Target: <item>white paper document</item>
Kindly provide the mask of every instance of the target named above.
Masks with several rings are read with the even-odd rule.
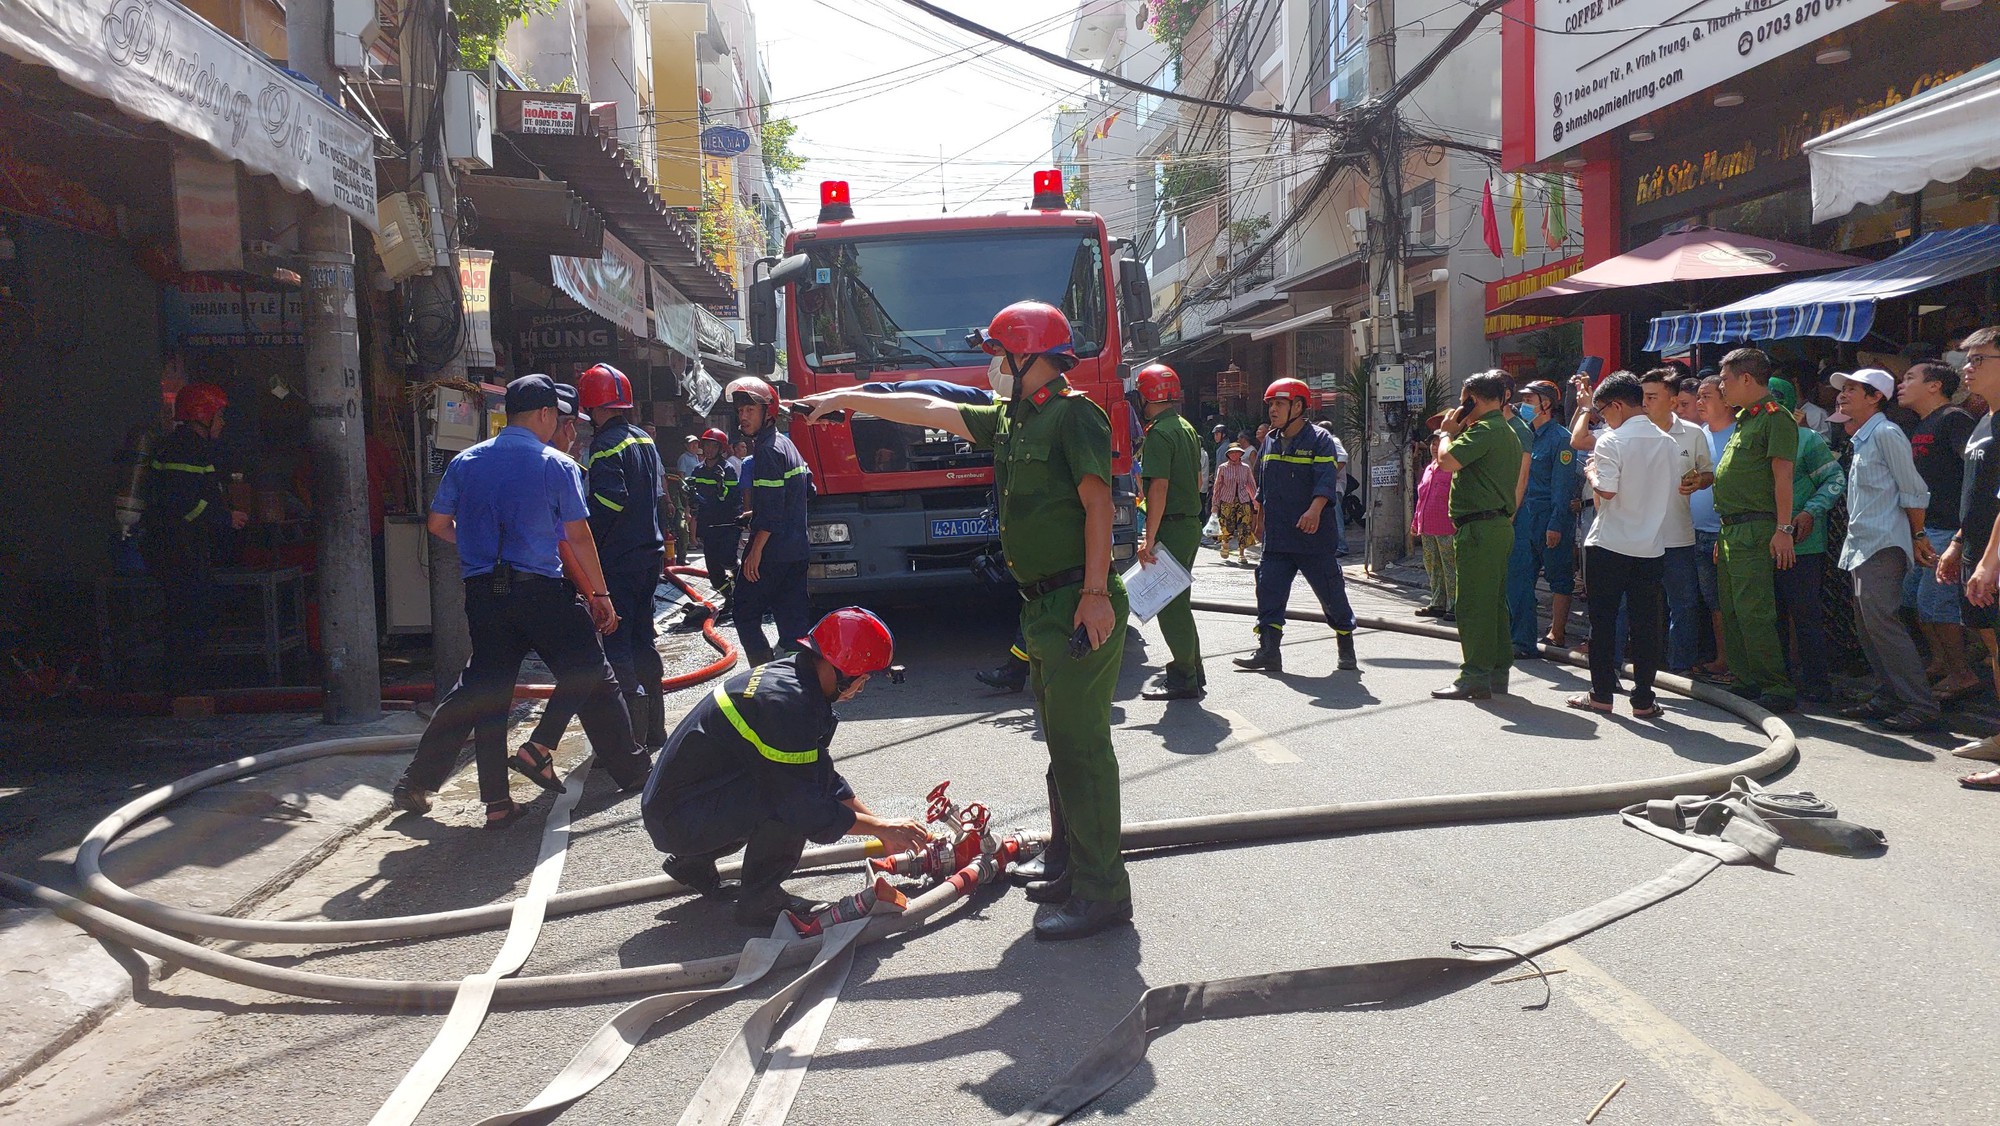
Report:
[[[1150,565],[1142,563],[1124,576],[1131,615],[1141,622],[1149,621],[1174,598],[1191,587],[1191,574],[1168,552],[1163,548],[1156,550],[1156,562]]]

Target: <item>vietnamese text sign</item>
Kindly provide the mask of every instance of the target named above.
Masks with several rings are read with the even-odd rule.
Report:
[[[603,256],[597,259],[551,256],[552,277],[559,289],[583,306],[642,339],[648,336],[645,296],[645,265],[638,256],[608,232],[603,235]]]
[[[577,134],[577,104],[563,102],[523,101],[521,107],[520,133],[533,134],[572,135]]]
[[[65,82],[109,100],[131,114],[207,144],[224,156],[351,215],[371,231],[377,229],[373,134],[313,90],[172,0],[0,0],[0,52],[54,69]]]
[[[210,277],[196,276],[183,285],[167,291],[164,296],[166,331],[171,342],[188,347],[297,346],[304,343],[304,310],[302,294],[297,290],[276,291],[246,290]]]
[[[1532,328],[1560,323],[1560,318],[1514,315],[1494,316],[1491,310],[1565,279],[1584,269],[1581,256],[1573,256],[1535,269],[1486,283],[1484,331],[1488,339],[1510,335]]]
[[[544,369],[566,362],[593,364],[614,359],[616,347],[615,332],[608,322],[588,311],[528,311],[515,309],[515,319],[518,326],[517,356],[523,365],[522,370],[531,370],[529,363]]]
[[[463,353],[465,363],[471,367],[493,368],[498,364],[492,334],[491,307],[491,279],[493,251],[461,249],[457,253],[465,331]]]
[[[1894,0],[1697,0],[1691,5],[1682,0],[1538,0],[1534,9],[1535,128],[1534,158],[1542,161],[1586,141],[1874,15],[1893,9]]]

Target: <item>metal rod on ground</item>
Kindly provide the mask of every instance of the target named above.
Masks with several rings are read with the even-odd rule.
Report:
[[[370,723],[381,716],[381,686],[368,503],[365,434],[351,221],[344,211],[309,200],[300,238],[306,267],[304,316],[309,449],[313,465],[318,561],[316,573],[324,686],[323,719],[330,724]],[[331,4],[295,2],[286,15],[291,64],[330,93],[341,88],[332,61]]]
[[[1583,1119],[1586,1124],[1592,1123],[1608,1104],[1622,1089],[1626,1084],[1627,1080],[1621,1078]]]

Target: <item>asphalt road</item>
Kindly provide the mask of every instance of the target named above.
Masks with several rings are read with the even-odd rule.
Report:
[[[2000,1121],[1993,1040],[2000,1023],[1990,964],[2000,923],[2000,798],[1957,788],[1958,763],[1940,750],[1803,717],[1802,763],[1776,785],[1814,791],[1891,838],[1888,854],[1863,861],[1788,851],[1781,872],[1725,868],[1692,891],[1551,954],[1553,1004],[1539,1012],[1540,984],[1484,985],[1393,1005],[1186,1026],[1157,1039],[1145,1064],[1081,1117],[1166,1123],[1313,1122],[1545,1123],[1577,1121],[1622,1079],[1598,1123],[1972,1123]],[[987,1122],[1015,1111],[1056,1078],[1148,985],[1421,953],[1527,929],[1657,875],[1686,855],[1605,815],[1382,832],[1146,855],[1131,862],[1138,925],[1074,944],[1040,945],[1028,933],[1036,908],[1015,891],[977,896],[920,933],[863,949],[794,1109],[792,1122]],[[1288,630],[1286,676],[1238,675],[1227,660],[1252,648],[1247,618],[1201,615],[1213,691],[1203,704],[1144,702],[1137,691],[1165,654],[1155,629],[1132,633],[1115,718],[1127,821],[1315,803],[1629,779],[1741,758],[1757,744],[1740,721],[1676,697],[1663,724],[1597,718],[1560,707],[1577,674],[1543,662],[1516,672],[1517,696],[1481,706],[1430,701],[1455,664],[1455,646],[1401,635],[1362,634],[1360,673],[1335,673],[1331,632],[1309,623]],[[180,972],[0,1099],[0,1121],[38,1123],[366,1123],[442,1021],[266,995]],[[959,799],[986,801],[1000,826],[1045,824],[1041,749],[1024,697],[989,695],[969,678],[1006,644],[1004,614],[931,608],[891,614],[910,682],[875,686],[847,707],[835,750],[846,776],[876,809],[920,815],[924,793],[947,777]],[[533,819],[500,834],[474,830],[475,794],[463,781],[432,819],[398,818],[362,834],[264,908],[276,917],[393,915],[507,899],[523,885],[537,845]],[[492,1015],[420,1121],[463,1124],[527,1101],[625,998]],[[718,905],[674,899],[550,921],[525,973],[602,969],[728,953],[749,937]],[[694,1009],[657,1027],[616,1077],[559,1117],[565,1123],[673,1120],[755,999]],[[580,808],[564,886],[582,887],[657,872],[635,805],[597,778]],[[329,972],[432,979],[482,970],[500,941],[494,932],[426,942],[254,953]],[[1248,572],[1206,561],[1199,574],[1205,596],[1248,598]],[[859,885],[851,871],[798,879],[796,890],[829,898]],[[1355,582],[1363,612],[1407,612],[1407,596]]]

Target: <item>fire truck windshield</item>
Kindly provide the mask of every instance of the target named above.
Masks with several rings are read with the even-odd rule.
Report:
[[[871,370],[984,366],[989,358],[966,343],[968,333],[986,326],[995,312],[1015,301],[1037,299],[1059,304],[1071,322],[1074,346],[1080,356],[1095,356],[1103,346],[1107,319],[1103,249],[1095,232],[1015,229],[828,241],[807,247],[812,267],[796,287],[800,355],[812,371]]]

